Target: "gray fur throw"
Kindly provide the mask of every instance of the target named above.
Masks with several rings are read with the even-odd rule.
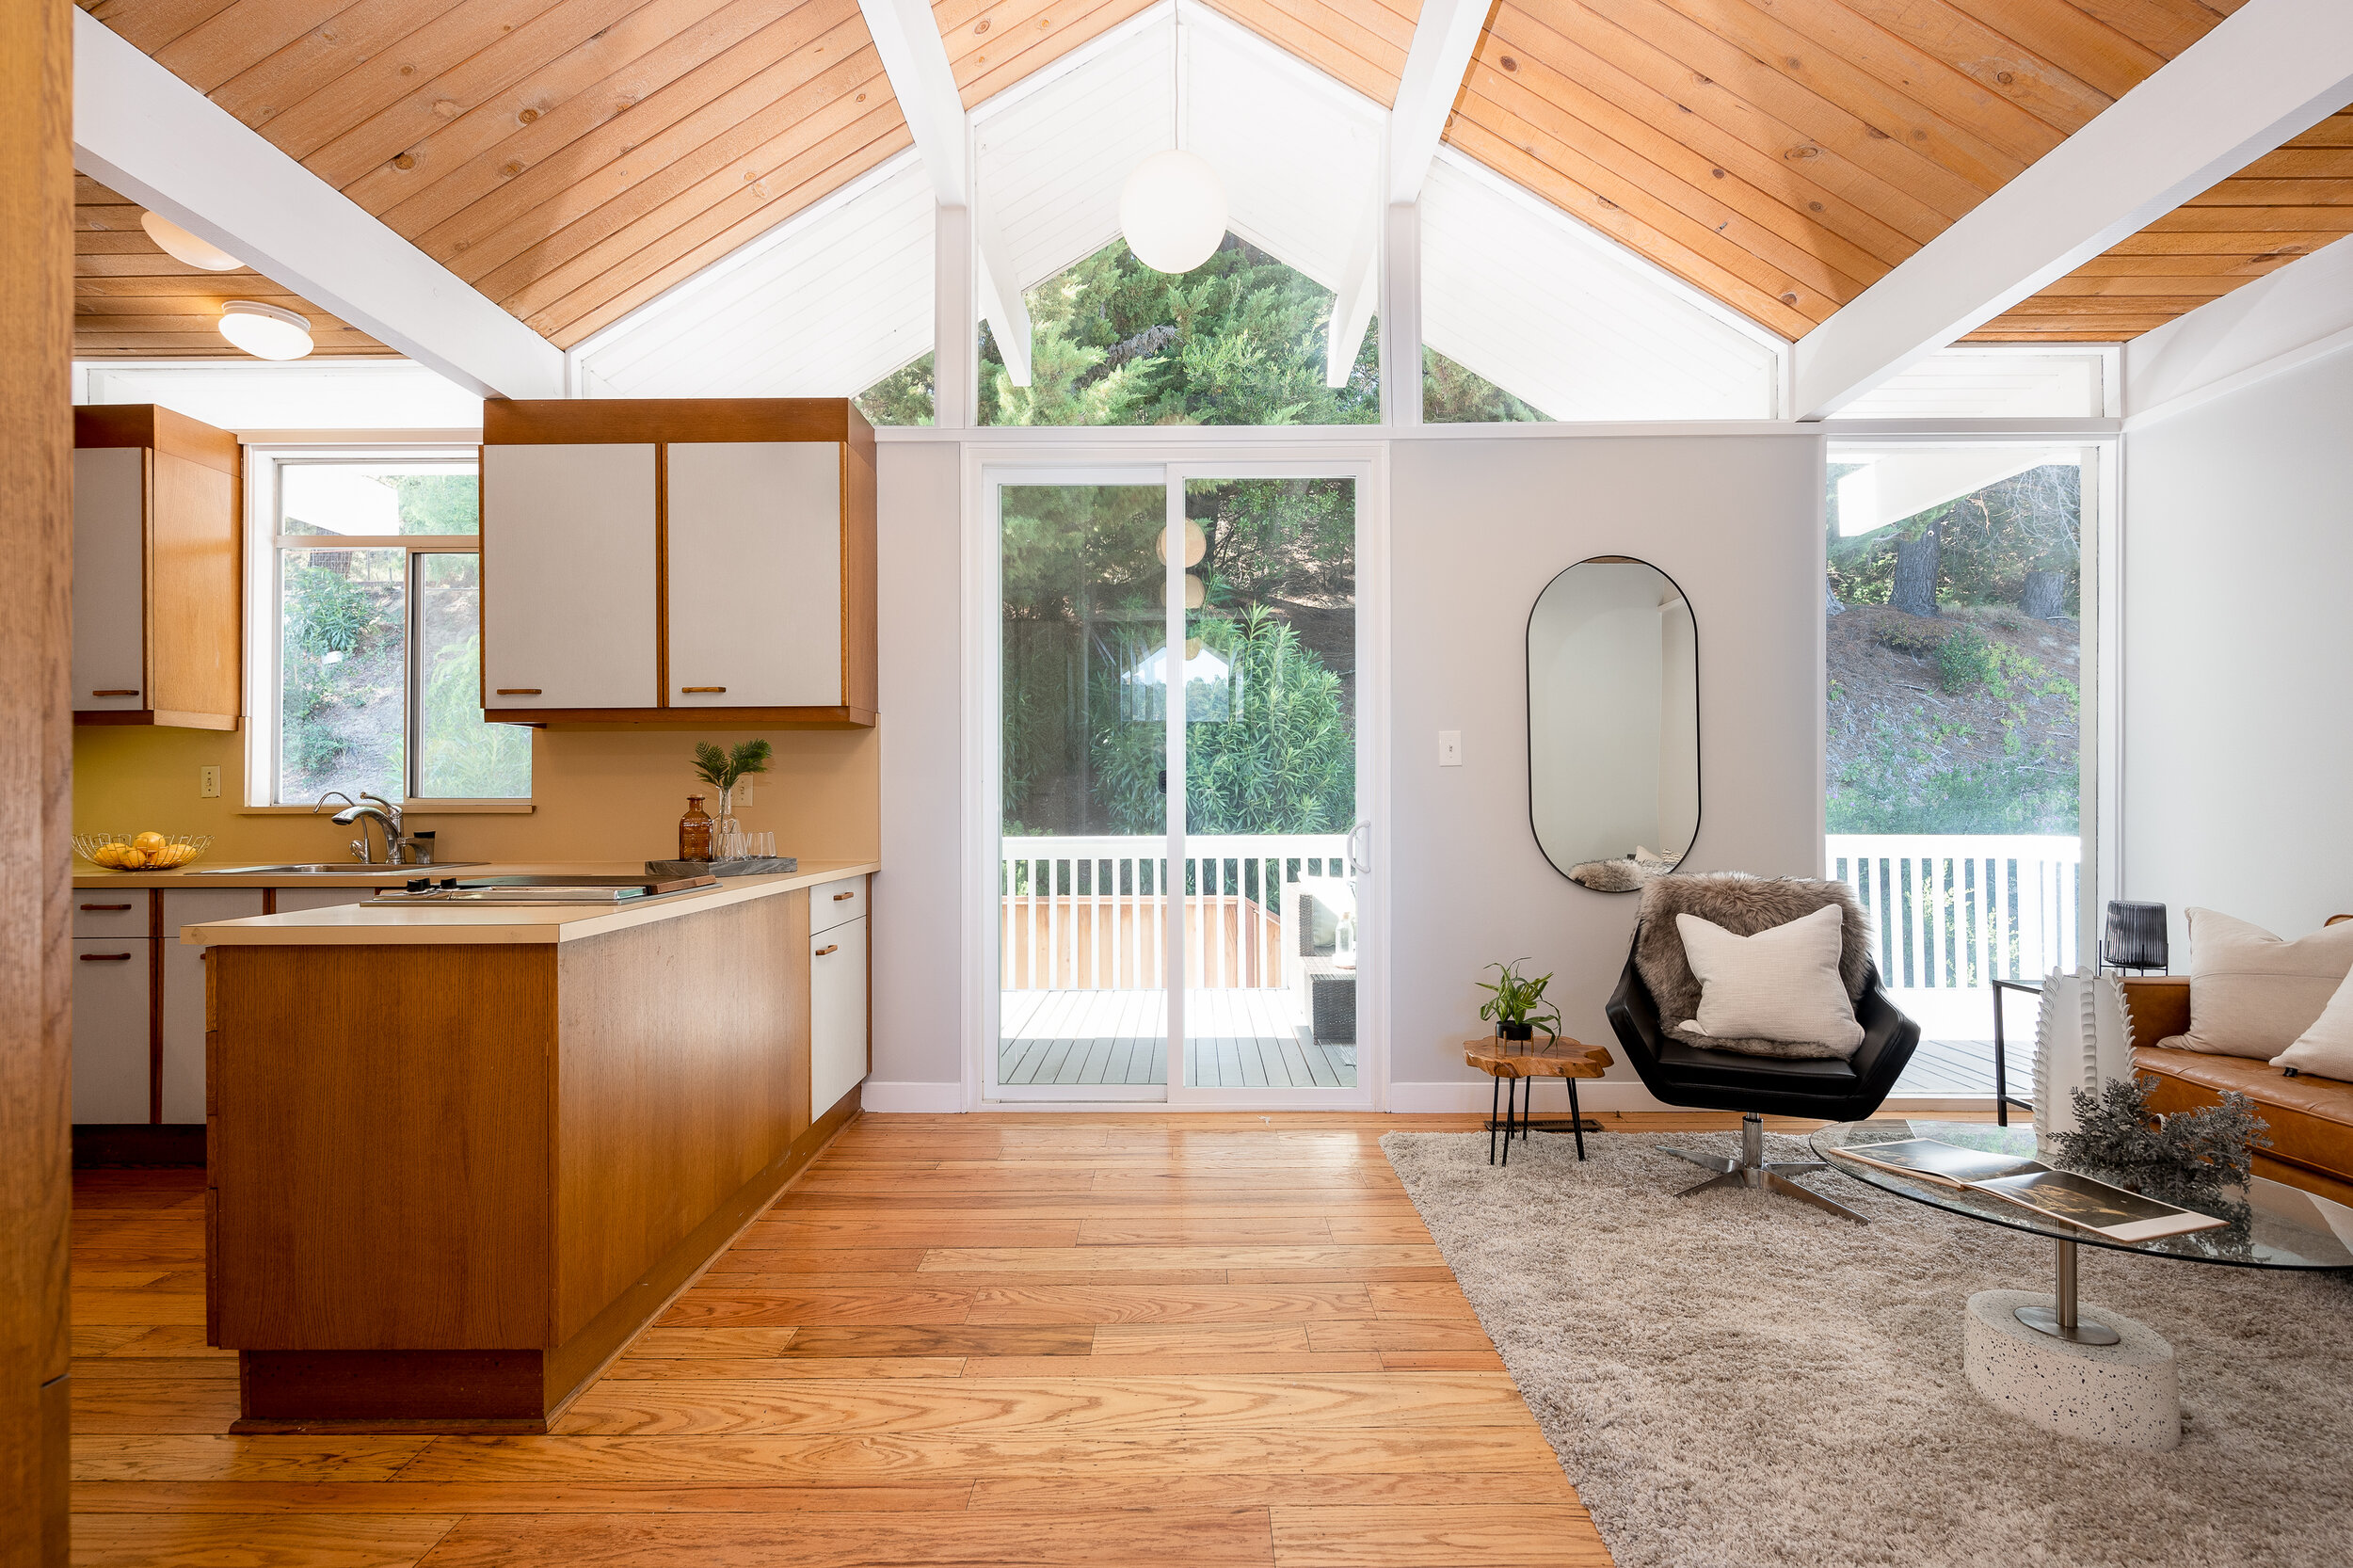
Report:
[[[1798,878],[1765,879],[1741,872],[1664,875],[1654,880],[1642,890],[1634,964],[1657,1006],[1661,1032],[1710,1048],[1791,1060],[1850,1057],[1852,1053],[1822,1043],[1695,1037],[1682,1028],[1695,1017],[1702,990],[1689,965],[1673,916],[1689,913],[1745,937],[1782,925],[1833,904],[1844,911],[1841,976],[1851,998],[1861,998],[1872,972],[1873,936],[1868,917],[1846,884]]]

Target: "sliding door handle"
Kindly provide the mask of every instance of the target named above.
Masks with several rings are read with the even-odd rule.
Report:
[[[1372,825],[1369,820],[1360,820],[1352,828],[1348,836],[1346,851],[1350,873],[1354,874],[1370,870],[1369,856]],[[1364,852],[1360,853],[1358,847],[1360,835],[1364,844]]]

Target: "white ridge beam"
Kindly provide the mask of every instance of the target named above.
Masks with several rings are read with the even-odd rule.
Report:
[[[2251,0],[1802,339],[1796,348],[1797,415],[1822,418],[1990,320],[2353,101],[2353,7],[2343,0]]]
[[[1386,200],[1371,202],[1363,229],[1353,244],[1330,320],[1327,351],[1327,387],[1345,386],[1372,317],[1378,293],[1377,265],[1388,206],[1417,203],[1491,8],[1491,0],[1424,0],[1387,124]]]
[[[860,9],[942,209],[971,209],[968,120],[934,12],[926,0],[859,0]],[[1004,252],[989,214],[975,212],[972,224],[977,304],[990,327],[1015,386],[1030,384],[1031,329],[1016,278],[1004,266]],[[935,370],[940,365],[936,344]]]
[[[564,356],[553,344],[85,11],[74,14],[73,136],[76,166],[85,173],[242,260],[246,264],[400,352],[483,396],[565,397]]]

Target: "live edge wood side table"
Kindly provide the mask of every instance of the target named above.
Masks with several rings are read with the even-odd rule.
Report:
[[[1512,1135],[1516,1129],[1524,1141],[1530,1128],[1574,1131],[1579,1161],[1585,1159],[1583,1132],[1601,1130],[1599,1124],[1583,1119],[1577,1101],[1577,1080],[1602,1077],[1614,1059],[1607,1048],[1556,1036],[1540,1045],[1487,1036],[1464,1041],[1465,1063],[1490,1075],[1497,1092],[1491,1093],[1490,1164],[1496,1163],[1496,1131],[1504,1132],[1502,1162],[1507,1166]],[[1530,1119],[1534,1080],[1554,1077],[1564,1080],[1570,1099],[1571,1115],[1565,1123],[1554,1118],[1540,1123]],[[1504,1102],[1502,1121],[1496,1119],[1496,1103],[1509,1084],[1511,1098]],[[1526,1105],[1520,1105],[1519,1083],[1527,1081]]]

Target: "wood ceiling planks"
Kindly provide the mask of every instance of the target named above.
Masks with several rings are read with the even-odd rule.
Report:
[[[2353,109],[2339,113],[2018,305],[1970,336],[1974,342],[2111,341],[2137,336],[2353,232]]]
[[[217,328],[221,305],[230,299],[248,299],[290,309],[309,318],[318,356],[391,355],[388,347],[250,269],[213,273],[181,264],[161,250],[139,225],[143,209],[88,177],[76,177],[74,220],[75,280],[74,351],[76,358],[251,358],[221,337]]]
[[[1392,107],[1420,10],[1420,0],[1207,0],[1211,7],[1385,107]]]
[[[1800,337],[2221,20],[2230,6],[2185,0],[1501,0],[1491,16],[1447,134],[1450,143],[1780,333]]]
[[[86,8],[552,341],[568,347],[911,143],[855,0],[83,0]]]
[[[934,10],[963,104],[968,109],[1148,8],[1156,0],[936,0]]]

